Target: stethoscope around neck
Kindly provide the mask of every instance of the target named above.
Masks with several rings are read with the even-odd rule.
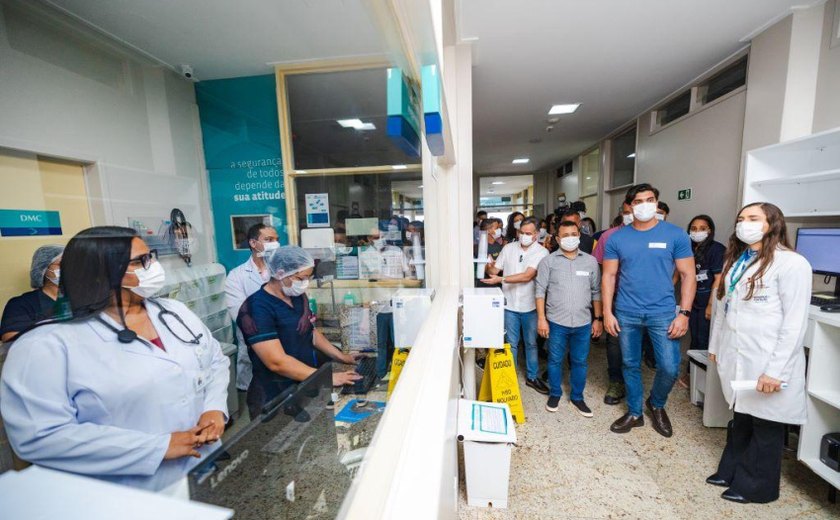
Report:
[[[204,333],[195,334],[178,314],[168,310],[156,300],[149,299],[144,301],[154,304],[159,310],[158,319],[174,337],[184,343],[199,345]],[[128,344],[136,340],[146,343],[135,331],[125,328],[121,330],[109,323],[100,316],[96,316],[97,321],[116,333],[119,343]],[[166,318],[168,316],[172,317],[185,330],[190,334],[191,339],[187,339],[183,338],[173,330],[172,326],[168,322]]]

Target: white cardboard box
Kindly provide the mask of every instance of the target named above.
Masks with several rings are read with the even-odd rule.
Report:
[[[422,327],[431,308],[434,289],[426,288],[404,288],[397,291],[392,298],[392,304],[394,316],[394,331],[395,347],[399,349],[408,348],[413,346],[420,328]]]
[[[488,348],[499,349],[504,347],[504,297],[500,288],[464,288],[462,293],[463,305],[463,344],[465,348]]]
[[[516,441],[515,424],[507,403],[490,403],[461,399],[459,403],[458,416],[458,439],[462,442],[464,451],[464,465],[468,505],[478,507],[507,508],[510,470],[511,450]]]

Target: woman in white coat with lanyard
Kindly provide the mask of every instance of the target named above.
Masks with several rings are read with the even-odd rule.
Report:
[[[707,483],[726,487],[721,498],[740,503],[767,503],[778,499],[785,424],[802,424],[806,421],[805,358],[803,343],[811,295],[812,272],[809,262],[789,248],[784,215],[776,206],[768,203],[753,203],[741,209],[727,252],[723,278],[716,295],[718,301],[709,344],[710,360],[716,362],[724,396],[734,411],[734,418],[729,426],[726,445],[716,473],[707,479]],[[732,381],[753,381],[754,388],[733,391]]]
[[[207,328],[181,303],[166,299],[148,299],[163,287],[165,274],[155,255],[131,228],[97,227],[80,232],[67,244],[61,264],[61,286],[72,310],[73,319],[45,324],[23,333],[10,349],[0,383],[0,409],[12,447],[21,458],[38,465],[158,492],[178,482],[199,460],[217,446],[225,424],[229,361]]]

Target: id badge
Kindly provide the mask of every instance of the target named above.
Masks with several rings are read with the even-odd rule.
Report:
[[[724,316],[728,315],[729,306],[730,306],[731,295],[727,295],[724,301]]]
[[[709,278],[706,270],[700,271],[701,272],[696,275],[696,281],[700,282],[705,281],[707,281]]]

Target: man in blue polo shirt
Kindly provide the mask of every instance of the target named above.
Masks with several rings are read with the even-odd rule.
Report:
[[[642,335],[646,330],[652,340],[658,369],[646,405],[650,413],[654,430],[668,438],[674,433],[664,408],[669,394],[679,374],[680,354],[679,340],[687,331],[696,285],[694,260],[689,237],[680,227],[655,219],[659,194],[658,190],[649,184],[639,184],[629,189],[624,202],[632,207],[634,219],[631,226],[626,226],[613,234],[605,247],[602,280],[602,294],[605,330],[611,335],[619,337],[623,361],[623,373],[626,387],[628,412],[612,424],[611,430],[616,433],[628,433],[632,428],[644,425],[642,405],[643,387],[640,368]],[[681,281],[680,303],[677,308],[674,295],[673,276],[675,268],[679,273]],[[613,297],[619,265],[622,273],[613,309]]]

